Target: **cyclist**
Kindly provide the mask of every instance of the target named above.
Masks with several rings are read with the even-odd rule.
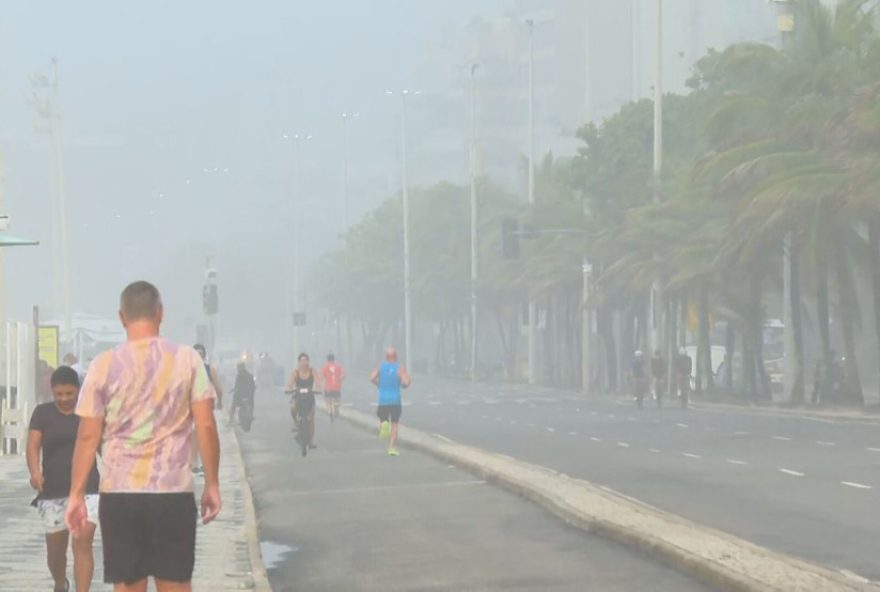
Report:
[[[315,392],[319,377],[310,365],[310,359],[307,353],[301,353],[297,360],[297,366],[292,373],[285,390],[294,393],[291,404],[291,416],[294,422],[293,431],[297,430],[297,415],[298,411],[307,417],[309,448],[316,449],[315,438]],[[308,393],[299,393],[305,389]]]
[[[630,377],[631,387],[639,409],[643,408],[643,403],[644,397],[649,387],[644,355],[642,351],[637,350],[634,355],[634,358],[631,364],[630,371]]]
[[[341,402],[341,392],[342,384],[346,376],[344,368],[336,362],[334,353],[330,353],[327,357],[327,361],[321,369],[321,376],[323,380],[325,401],[328,413],[332,419],[338,417],[338,413]]]
[[[233,398],[229,413],[229,425],[234,422],[236,410],[240,408],[243,403],[250,403],[251,415],[253,419],[254,401],[254,397],[256,386],[254,377],[247,369],[246,362],[242,361],[237,364],[237,373],[233,390]]]
[[[390,347],[386,350],[385,361],[373,371],[370,377],[371,382],[378,387],[378,400],[377,415],[380,421],[380,428],[379,435],[381,439],[390,438],[388,456],[399,456],[397,444],[399,429],[399,422],[402,412],[402,403],[401,390],[410,387],[411,379],[405,368],[398,362],[397,351]]]
[[[657,404],[658,408],[662,406],[662,398],[667,388],[667,366],[666,361],[663,357],[660,350],[656,349],[650,363],[651,375],[653,383],[653,390],[654,398]]]

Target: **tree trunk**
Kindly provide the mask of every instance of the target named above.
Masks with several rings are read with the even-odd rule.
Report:
[[[873,216],[868,223],[868,234],[870,250],[870,266],[872,282],[873,309],[875,324],[875,330],[878,348],[878,353],[880,353],[880,216]],[[880,369],[880,361],[878,361],[877,369]]]
[[[829,378],[833,372],[834,356],[831,346],[828,292],[828,277],[827,262],[820,246],[816,253],[817,267],[817,321],[819,329],[820,343],[824,370],[821,374],[822,378],[819,385],[821,401],[826,401],[830,394],[828,387],[830,383]]]
[[[733,392],[733,363],[735,356],[735,330],[731,321],[728,320],[726,324],[725,347],[725,353],[726,357],[725,364],[725,374],[724,378],[725,386],[728,392]]]
[[[849,272],[844,241],[839,241],[834,245],[835,266],[840,304],[841,329],[846,354],[845,375],[845,384],[842,395],[847,403],[861,406],[865,405],[856,355],[854,318],[859,317],[859,305],[853,278]]]
[[[702,376],[707,391],[709,395],[714,395],[715,389],[713,373],[713,366],[711,357],[710,324],[709,295],[708,285],[704,284],[700,286],[699,303],[699,338],[700,346],[703,351],[702,364]]]
[[[755,368],[757,376],[757,389],[756,393],[759,398],[766,400],[772,400],[772,392],[771,383],[766,369],[763,351],[764,341],[763,331],[764,327],[764,319],[762,303],[762,279],[759,275],[752,279],[751,306],[752,334],[754,341]]]
[[[801,254],[799,241],[793,237],[789,244],[789,266],[790,284],[789,293],[790,301],[789,305],[792,328],[794,356],[794,369],[795,373],[794,380],[790,394],[790,402],[794,405],[803,405],[805,401],[805,370],[802,313],[802,305],[800,271],[800,264]]]

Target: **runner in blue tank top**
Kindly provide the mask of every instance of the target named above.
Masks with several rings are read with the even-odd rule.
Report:
[[[379,435],[381,439],[391,438],[388,452],[389,456],[399,456],[397,445],[400,418],[402,411],[402,403],[401,390],[410,387],[411,380],[404,367],[398,362],[396,349],[388,348],[385,355],[385,361],[371,373],[370,381],[378,387],[378,400],[377,415],[380,421],[380,430]]]

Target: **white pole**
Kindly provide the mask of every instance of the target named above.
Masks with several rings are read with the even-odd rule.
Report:
[[[63,118],[60,108],[58,70],[57,58],[53,58],[51,67],[52,71],[52,94],[53,98],[52,125],[57,173],[58,206],[59,210],[62,280],[65,332],[66,339],[70,340],[72,335],[71,284],[70,253],[66,197],[64,178],[63,149]]]
[[[477,127],[477,97],[476,74],[479,64],[473,64],[471,68],[472,103],[471,108],[471,186],[470,190],[471,254],[471,355],[470,372],[472,381],[476,380],[477,372],[476,368],[477,364],[478,303],[477,298],[478,266],[478,223],[477,186],[478,164]]]
[[[404,332],[405,340],[404,361],[407,366],[411,367],[414,359],[414,353],[412,347],[411,287],[410,266],[410,228],[407,159],[407,105],[406,98],[408,93],[405,89],[401,94],[401,131],[402,191],[404,258]]]
[[[535,202],[535,134],[534,109],[534,21],[529,19],[527,23],[529,31],[528,82],[528,202],[532,206]],[[536,334],[537,314],[535,302],[530,296],[528,307],[528,384],[536,384]]]
[[[662,195],[663,139],[663,0],[657,0],[655,63],[654,102],[654,134],[653,157],[653,203],[659,203]],[[660,289],[659,282],[655,280],[652,286],[649,305],[649,343],[651,352],[659,348],[659,333],[657,309],[660,305]]]
[[[347,126],[348,117],[348,113],[342,113],[343,138],[342,147],[342,165],[343,169],[342,173],[343,189],[343,214],[344,230],[348,229],[350,221],[349,202],[348,171],[348,124]]]

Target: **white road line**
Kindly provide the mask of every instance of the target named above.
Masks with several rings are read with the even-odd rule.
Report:
[[[600,442],[602,441],[601,438],[595,437],[590,437],[590,440],[594,442]]]
[[[576,408],[576,410],[575,411],[579,413],[581,412],[581,409],[580,408]]]
[[[655,453],[656,454],[661,453],[661,450],[652,448],[647,450],[651,453]]]
[[[517,425],[518,421],[516,420],[510,420],[510,424],[513,425]]]
[[[595,411],[591,411],[590,414],[592,416],[597,416],[598,414],[599,413]]]
[[[577,434],[577,432],[575,431],[571,431],[567,434],[571,436],[576,436]]]
[[[750,432],[746,431],[738,431],[734,432],[734,435],[741,436],[745,436],[750,435]]]
[[[660,424],[661,422],[661,420],[657,419],[653,419],[652,422],[654,424]]]
[[[546,429],[547,431],[552,433],[555,432],[555,428],[551,427],[547,427]]]
[[[686,457],[694,459],[699,459],[703,457],[700,455],[686,452],[682,452],[681,454]]]
[[[824,441],[817,441],[816,443],[821,446],[836,446],[836,443],[832,442]]]
[[[308,491],[298,491],[286,493],[286,495],[295,496],[323,495],[332,494],[357,493],[376,491],[386,491],[402,489],[414,489],[444,487],[470,486],[487,484],[482,480],[468,480],[464,481],[454,481],[386,486],[373,486],[353,488],[331,489]]]
[[[496,417],[495,420],[497,422],[502,422],[503,420],[504,419],[500,417]]]
[[[876,452],[880,453],[880,448],[878,448],[868,447],[867,450],[871,452]]]
[[[682,428],[686,428],[690,427],[686,424],[682,423],[676,423],[676,426]]]
[[[773,439],[779,441],[790,441],[791,439],[790,437],[780,436],[773,436]]]
[[[614,414],[608,414],[607,417],[610,418],[616,418],[616,415]]]
[[[802,477],[806,475],[804,473],[788,469],[783,468],[779,468],[779,472],[789,475],[793,476]]]
[[[535,427],[535,424],[531,422],[528,422],[526,425],[529,427]]]
[[[859,489],[868,490],[872,489],[872,486],[859,483],[846,481],[842,481],[841,484],[846,486]]]
[[[633,422],[638,421],[638,418],[637,418],[633,416],[628,416],[627,419],[628,421],[632,421]]]
[[[453,443],[453,440],[450,439],[440,434],[434,433],[433,435],[437,438],[449,443]]]
[[[746,465],[749,464],[745,461],[734,459],[727,459],[726,463],[727,462],[731,464],[738,465]]]
[[[631,446],[627,443],[623,442],[619,442],[618,441],[617,446],[624,448],[628,448]]]

